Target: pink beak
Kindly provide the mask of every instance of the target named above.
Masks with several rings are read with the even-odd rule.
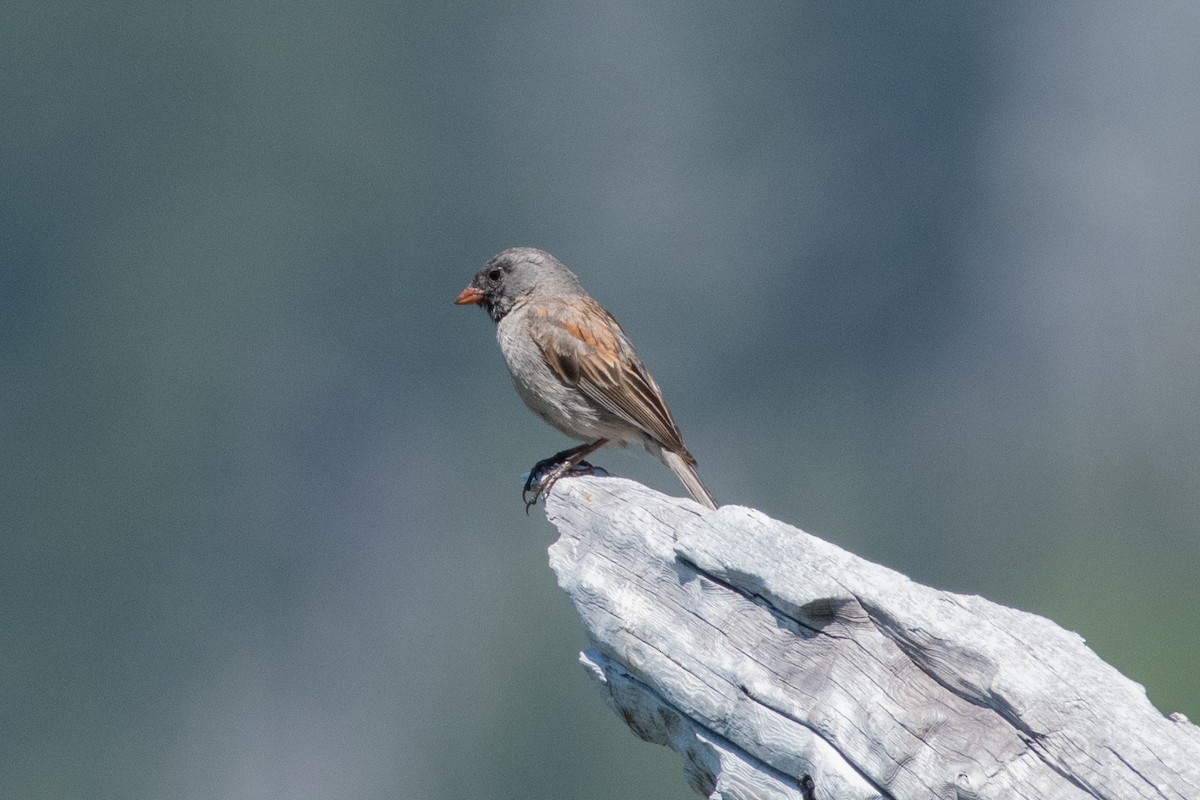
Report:
[[[453,303],[459,305],[478,304],[482,303],[485,297],[484,293],[479,289],[472,287],[466,287],[457,297]]]

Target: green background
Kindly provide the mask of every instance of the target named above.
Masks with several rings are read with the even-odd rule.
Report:
[[[560,256],[622,321],[663,388],[708,484],[722,501],[753,506],[926,583],[1034,611],[1084,635],[1100,656],[1142,684],[1158,708],[1200,717],[1200,240],[1200,5],[1178,4],[511,3],[295,2],[17,2],[0,11],[0,793],[2,798],[690,798],[674,754],[638,741],[608,709],[576,661],[583,631],[545,564],[553,529],[518,502],[521,472],[569,442],[527,413],[512,390],[485,314],[450,303],[488,256],[510,245],[538,245]],[[678,495],[673,476],[642,452],[606,450],[595,462]]]

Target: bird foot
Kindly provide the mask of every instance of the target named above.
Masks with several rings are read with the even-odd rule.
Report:
[[[593,442],[587,443],[557,453],[536,463],[527,475],[522,494],[527,516],[531,507],[537,503],[538,499],[547,496],[553,484],[566,475],[595,474],[596,469],[583,459],[607,443],[607,439],[602,438]]]
[[[608,472],[601,467],[596,467],[586,461],[574,462],[568,458],[562,460],[561,453],[536,463],[528,473],[522,492],[522,499],[525,504],[526,514],[541,499],[548,496],[551,488],[560,478],[587,475],[607,476]]]

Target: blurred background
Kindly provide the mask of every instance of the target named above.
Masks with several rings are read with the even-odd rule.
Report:
[[[575,662],[585,636],[545,561],[554,532],[539,509],[527,518],[518,495],[523,470],[570,443],[530,414],[513,393],[486,314],[451,302],[486,259],[508,245],[538,245],[561,257],[620,319],[663,388],[708,484],[723,502],[751,505],[928,584],[1031,610],[1082,634],[1101,657],[1144,686],[1157,708],[1200,718],[1200,97],[1200,6],[1192,4],[506,3],[293,2],[109,3],[9,2],[0,13],[0,699],[0,796],[7,798],[691,798],[675,755],[633,737]],[[678,496],[675,477],[641,451],[606,451],[594,462]]]

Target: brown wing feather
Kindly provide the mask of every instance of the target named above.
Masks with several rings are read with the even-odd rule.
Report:
[[[592,299],[586,299],[536,308],[532,333],[548,363],[564,382],[574,385],[607,411],[644,431],[667,449],[686,454],[679,431],[657,385],[644,366],[615,319]]]

